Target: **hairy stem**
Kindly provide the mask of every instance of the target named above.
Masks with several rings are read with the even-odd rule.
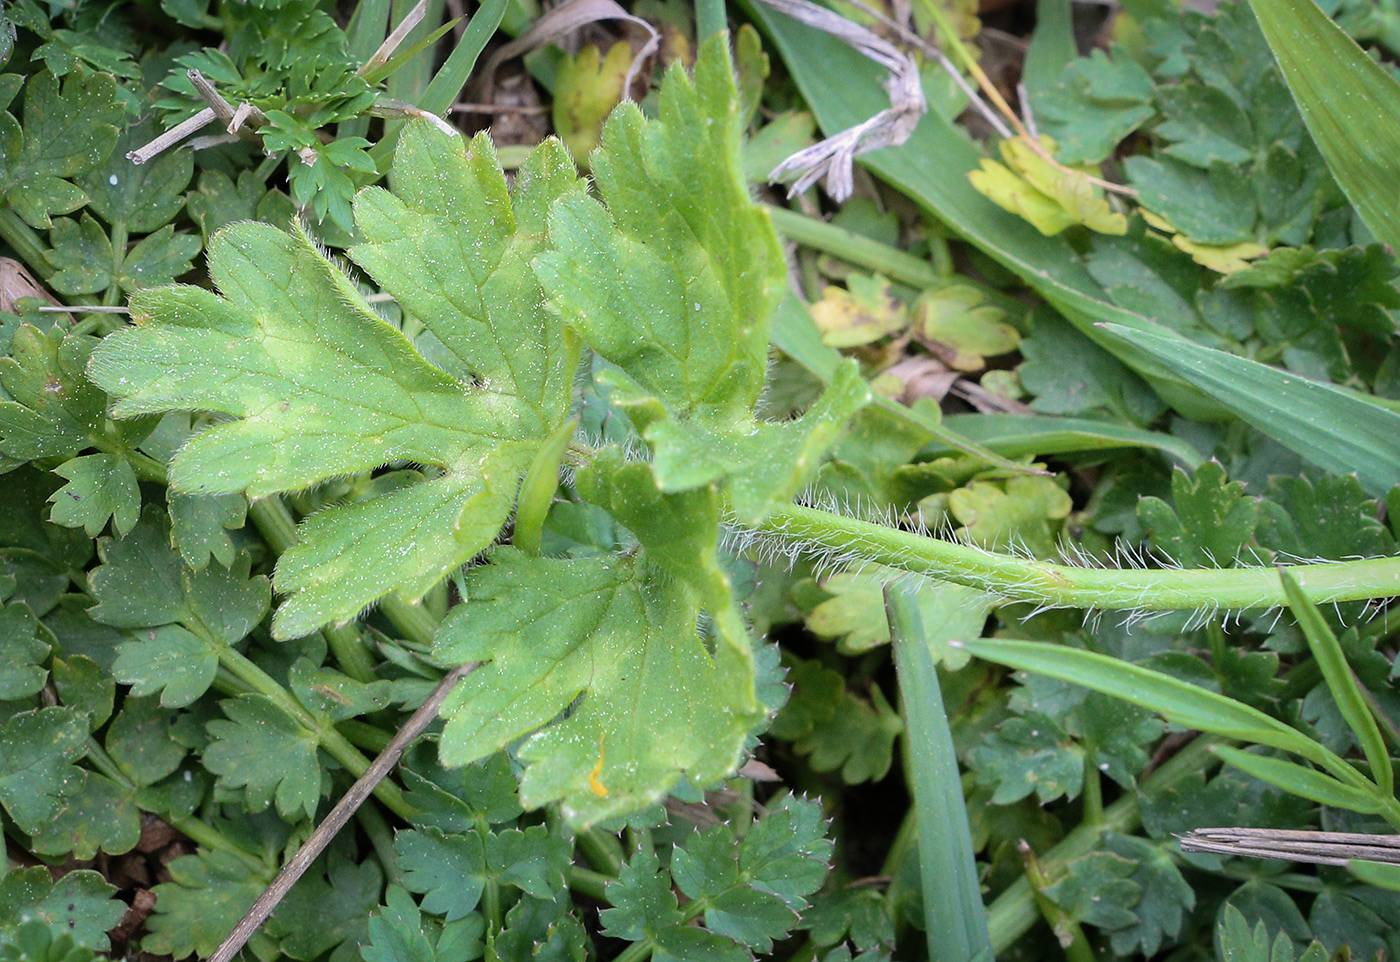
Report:
[[[1054,607],[1131,610],[1205,610],[1286,607],[1288,603],[1275,569],[1267,567],[1220,569],[1129,569],[1077,567],[1014,557],[956,542],[927,537],[809,507],[783,504],[754,526],[755,531],[857,563],[875,563],[984,590],[1010,600]],[[1357,560],[1290,565],[1288,570],[1314,604],[1386,598],[1400,595],[1400,556]]]

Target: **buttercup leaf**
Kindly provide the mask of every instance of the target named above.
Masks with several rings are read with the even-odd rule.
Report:
[[[236,417],[201,432],[178,453],[169,470],[172,491],[189,494],[245,493],[255,499],[404,459],[431,467],[428,480],[355,503],[326,510],[303,524],[299,543],[279,559],[275,585],[290,596],[273,621],[277,637],[298,637],[328,622],[345,620],[392,591],[412,601],[493,540],[511,510],[516,484],[539,446],[567,415],[576,351],[558,319],[547,313],[528,262],[544,242],[546,209],[577,184],[566,154],[555,141],[539,148],[521,171],[511,198],[489,141],[480,137],[465,151],[459,141],[422,122],[406,128],[397,150],[397,194],[370,188],[356,199],[357,220],[365,241],[350,254],[428,328],[415,344],[372,311],[347,276],[299,230],[287,234],[263,225],[240,223],[213,238],[208,267],[220,294],[187,286],[143,292],[132,301],[133,326],[105,339],[90,372],[118,398],[113,412],[119,417],[183,409],[211,410]]]
[[[868,390],[849,361],[837,372],[828,391],[801,420],[787,425],[757,424],[752,417],[767,371],[769,326],[785,286],[784,260],[768,214],[750,200],[740,161],[740,110],[725,41],[709,40],[697,61],[693,81],[678,67],[669,71],[660,95],[660,120],[648,122],[633,103],[620,106],[606,124],[600,148],[591,157],[596,185],[607,207],[579,193],[563,198],[549,215],[553,249],[536,260],[536,271],[554,306],[596,351],[620,369],[601,376],[654,450],[654,473],[662,490],[674,493],[724,480],[735,511],[745,518],[762,517],[771,502],[788,499],[805,480],[843,422],[868,401]]]

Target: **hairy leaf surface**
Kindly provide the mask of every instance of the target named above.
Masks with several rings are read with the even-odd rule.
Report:
[[[670,72],[661,90],[659,121],[648,122],[633,103],[614,111],[590,163],[605,206],[579,193],[564,198],[549,216],[553,249],[536,260],[536,270],[554,305],[595,350],[621,369],[603,376],[654,450],[654,473],[663,491],[683,491],[724,480],[735,510],[746,518],[761,517],[769,503],[791,497],[846,419],[869,400],[869,392],[850,361],[838,369],[826,394],[796,424],[760,424],[752,417],[767,371],[769,326],[785,288],[785,262],[768,214],[750,200],[740,161],[741,122],[731,66],[720,45],[712,42],[697,61],[693,82],[680,68]]]
[[[301,541],[279,559],[275,586],[292,595],[274,618],[274,634],[287,639],[350,617],[391,591],[413,601],[493,539],[510,512],[517,484],[539,445],[567,415],[576,352],[560,321],[547,312],[528,262],[544,243],[546,210],[578,183],[566,153],[553,141],[538,149],[520,172],[512,199],[488,139],[477,138],[468,149],[425,123],[408,127],[397,149],[397,194],[369,188],[356,199],[357,219],[366,241],[350,255],[428,329],[415,343],[376,314],[341,268],[329,261],[301,231],[285,233],[264,225],[241,223],[219,234],[210,244],[209,271],[221,295],[189,286],[142,292],[132,301],[133,326],[104,340],[90,373],[117,397],[117,417],[184,409],[211,411],[234,417],[197,434],[175,457],[170,473],[172,491],[193,494],[245,493],[254,499],[403,460],[435,468],[426,481],[319,513],[301,526]]]

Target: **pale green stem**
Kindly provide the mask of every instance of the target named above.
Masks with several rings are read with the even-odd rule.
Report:
[[[891,280],[919,290],[939,289],[954,285],[975,288],[983,292],[990,302],[1016,316],[1024,315],[1026,308],[1024,304],[969,277],[953,277],[935,264],[883,243],[820,219],[778,206],[765,205],[778,231],[795,243],[818,250],[865,269],[877,272]],[[946,239],[930,238],[931,245],[942,244],[941,258],[946,259]]]
[[[1097,752],[1087,751],[1084,758],[1083,814],[1082,822],[1087,825],[1094,826],[1102,824],[1104,812],[1101,776],[1097,761]]]
[[[576,865],[570,865],[566,871],[567,884],[571,890],[587,896],[599,902],[607,903],[606,885],[616,879],[599,872]]]
[[[355,812],[356,821],[360,824],[375,851],[377,857],[383,868],[388,882],[402,886],[404,882],[404,873],[398,861],[393,842],[393,834],[379,809],[373,805],[361,805]]]
[[[749,526],[755,530],[857,563],[870,562],[984,590],[1013,601],[1057,607],[1129,610],[1211,610],[1286,607],[1288,603],[1275,569],[1266,567],[1223,569],[1129,569],[1076,567],[1019,558],[959,543],[932,538],[807,507],[786,505],[774,507],[766,518]],[[1400,596],[1400,557],[1380,558],[1288,566],[1288,570],[1315,604]]]
[[[0,238],[6,242],[33,273],[41,280],[47,280],[55,273],[55,269],[47,257],[43,241],[38,233],[26,223],[11,208],[0,206]]]

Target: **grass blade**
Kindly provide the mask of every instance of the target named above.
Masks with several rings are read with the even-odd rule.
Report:
[[[1281,568],[1279,574],[1291,608],[1339,710],[1354,734],[1370,766],[1373,780],[1381,791],[1388,795],[1394,790],[1392,763],[1380,729],[1357,679],[1346,660],[1336,636],[1290,574]]]
[[[1248,705],[1147,668],[1094,652],[1035,642],[983,639],[964,641],[964,646],[975,656],[1007,666],[1078,684],[1157,712],[1170,721],[1205,732],[1286,750],[1316,763],[1359,789],[1368,784],[1365,779],[1338,756],[1289,726]]]
[[[485,0],[472,16],[460,41],[430,82],[417,106],[432,113],[444,113],[458,98],[487,42],[496,31],[506,10],[509,0]]]
[[[1008,458],[1030,455],[1054,455],[1138,447],[1160,450],[1193,471],[1204,459],[1188,442],[1170,435],[1107,422],[1058,416],[986,413],[953,415],[943,421],[945,427]],[[951,453],[950,449],[924,448],[923,456],[939,456]]]
[[[1311,0],[1249,0],[1308,129],[1337,182],[1379,242],[1400,250],[1400,205],[1396,199],[1395,184],[1400,181],[1400,83],[1369,56]]]
[[[984,601],[968,601],[979,593],[948,585],[941,592],[937,611],[945,617],[940,625],[926,626],[921,618],[916,586],[892,585],[885,588],[885,602],[907,725],[906,745],[910,754],[917,819],[926,934],[931,962],[991,962],[993,955],[957,761],[928,635],[931,630],[951,641],[981,634],[990,605]]]
[[[1373,788],[1369,791],[1347,785],[1325,774],[1289,761],[1257,755],[1225,746],[1218,746],[1215,750],[1222,760],[1249,775],[1297,796],[1325,805],[1365,814],[1374,814],[1382,811],[1383,803]]]
[[[1250,360],[1175,338],[1109,324],[1108,333],[1149,353],[1185,380],[1214,397],[1240,419],[1327,471],[1337,474],[1356,473],[1368,495],[1383,496],[1400,481],[1400,413],[1370,397],[1349,389],[1308,379]]]

